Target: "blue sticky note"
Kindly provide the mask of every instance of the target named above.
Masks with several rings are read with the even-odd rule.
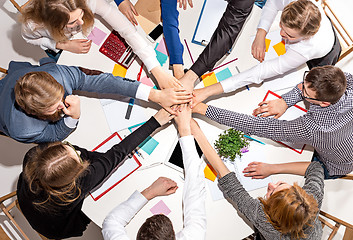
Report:
[[[146,138],[146,139],[138,146],[148,154],[150,155],[152,153],[159,143],[158,141],[157,141],[153,138],[149,136],[149,137]]]
[[[216,77],[219,82],[224,80],[232,76],[232,74],[229,69],[230,68],[225,68],[225,69],[217,73],[216,72]]]
[[[156,44],[156,46],[154,50],[155,50],[157,56],[156,57],[162,67],[165,62],[166,64],[166,62],[168,58],[169,57],[165,54],[157,50],[156,50],[159,44]]]

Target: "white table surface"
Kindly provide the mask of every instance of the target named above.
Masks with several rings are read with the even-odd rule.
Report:
[[[134,218],[127,227],[129,238],[134,239],[138,229],[148,216],[153,214],[148,210],[162,199],[172,211],[169,215],[173,223],[176,232],[182,229],[182,199],[183,181],[180,173],[164,165],[159,166],[135,172],[111,190],[96,202],[89,196],[85,199],[82,211],[100,227],[104,219],[110,210],[126,199],[136,190],[142,191],[161,175],[171,178],[179,184],[179,190],[171,196],[159,197],[150,201]],[[227,200],[213,201],[206,184],[207,194],[206,206],[207,214],[207,239],[219,239],[221,233],[221,239],[240,239],[252,233],[251,229]],[[87,97],[81,97],[82,114],[77,129],[66,139],[73,143],[88,149],[94,148],[111,134],[99,99]],[[242,71],[249,68],[257,63],[250,54],[251,43],[248,38],[255,33],[261,10],[254,5],[254,9],[243,30],[231,54],[221,61],[221,64],[236,58],[240,59],[227,66],[235,74],[235,64]],[[231,94],[226,94],[208,101],[209,104],[231,110],[249,114],[265,96],[267,89],[260,86],[252,86],[249,92],[245,88]],[[82,55],[63,52],[59,60],[59,64],[75,65],[107,72],[112,72],[115,63],[99,52],[99,46],[92,43],[90,53]],[[195,60],[204,47],[191,43],[191,41],[202,4],[202,1],[194,1],[194,9],[180,12],[180,37],[183,44],[185,38]],[[259,139],[266,143],[267,157],[271,162],[285,162],[303,160],[311,161],[312,151],[311,147],[306,147],[303,153],[299,154],[279,144],[267,139]],[[145,160],[152,162],[164,162],[173,142],[177,135],[176,128],[172,124],[156,131],[153,137],[160,143],[153,153],[147,158],[145,153]],[[210,142],[214,141],[221,132],[226,128],[203,117],[195,116]],[[276,175],[271,177],[274,182],[282,180],[292,183],[296,181],[302,184],[303,177],[291,175]],[[146,114],[151,116],[159,108],[155,103],[142,104],[146,107]],[[192,63],[188,52],[185,47],[183,55],[185,66],[189,67]],[[264,188],[249,192],[253,197],[264,196],[267,188]],[[134,60],[134,64],[129,69],[127,75],[136,76],[139,67]],[[96,25],[104,31],[110,31],[97,20]],[[163,67],[167,69],[168,61]],[[140,30],[140,34],[145,34]]]

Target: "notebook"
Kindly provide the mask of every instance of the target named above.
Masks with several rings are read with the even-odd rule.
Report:
[[[114,169],[110,175],[96,188],[91,191],[90,194],[94,200],[96,201],[113,188],[125,179],[130,175],[142,165],[138,159],[136,152],[132,157],[128,157]],[[93,151],[101,152],[103,153],[108,151],[112,147],[120,142],[126,136],[131,133],[127,128],[118,132],[113,133],[113,134],[92,150]]]
[[[117,31],[113,30],[100,48],[99,51],[117,63],[126,68],[128,68],[132,63],[136,56],[132,51],[132,49],[118,33]]]

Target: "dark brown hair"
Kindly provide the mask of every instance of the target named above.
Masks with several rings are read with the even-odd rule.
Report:
[[[139,240],[175,240],[175,232],[174,232],[172,223],[168,217],[162,214],[158,214],[146,219],[145,223],[141,226],[138,232],[136,239]]]
[[[315,98],[319,99],[320,101],[324,101],[328,102],[333,103],[337,102],[342,96],[346,90],[347,85],[347,81],[345,75],[341,69],[337,67],[331,66],[324,66],[312,68],[308,74],[306,75],[305,82],[308,83],[308,87],[316,92]]]
[[[84,11],[83,18],[84,23],[82,26],[82,30],[85,35],[87,35],[94,22],[94,16],[92,12],[89,8],[85,0],[32,0],[29,5],[25,7],[22,13],[21,21],[26,24],[28,21],[32,21],[40,26],[37,27],[44,27],[48,29],[52,36],[54,40],[58,42],[68,40],[65,34],[65,28],[70,18],[69,13],[79,8]]]
[[[40,199],[33,204],[40,210],[43,210],[55,213],[59,207],[68,205],[81,196],[81,190],[77,185],[77,180],[86,170],[89,165],[88,161],[79,162],[71,156],[64,144],[60,142],[55,142],[53,143],[49,143],[41,144],[32,148],[26,153],[24,161],[24,167],[23,171],[24,177],[28,184],[30,191],[41,196],[45,195],[45,199]]]
[[[305,190],[300,187],[295,183],[292,187],[278,191],[273,194],[268,199],[258,198],[263,205],[263,209],[266,215],[267,219],[272,226],[282,234],[289,234],[292,239],[298,239],[305,238],[304,229],[309,226],[312,226],[312,224],[319,211],[317,202],[313,196],[308,194]]]
[[[290,3],[284,8],[281,17],[280,22],[285,26],[291,29],[298,30],[300,35],[304,37],[309,37],[315,35],[318,31],[320,27],[321,18],[321,14],[319,8],[309,0],[298,0]]]
[[[31,72],[26,74],[17,81],[14,88],[15,98],[18,105],[28,114],[36,116],[46,120],[45,111],[59,101],[63,99],[64,94],[64,90],[63,86],[56,81],[49,73],[45,72]]]

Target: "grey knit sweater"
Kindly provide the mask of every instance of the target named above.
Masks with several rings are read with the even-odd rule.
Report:
[[[262,207],[264,207],[259,200],[251,197],[238,180],[234,172],[231,172],[219,180],[220,187],[223,192],[231,201],[235,203],[239,210],[254,226],[262,235],[265,239],[274,240],[278,239],[285,240],[291,240],[290,235],[283,235],[278,231],[268,222]],[[307,169],[305,175],[306,179],[303,188],[306,192],[314,196],[318,203],[318,207],[320,208],[324,194],[324,172],[319,162],[312,162]],[[312,227],[307,227],[304,231],[307,236],[308,237],[304,239],[317,240],[321,239],[322,233],[322,227],[317,215],[315,221]]]

